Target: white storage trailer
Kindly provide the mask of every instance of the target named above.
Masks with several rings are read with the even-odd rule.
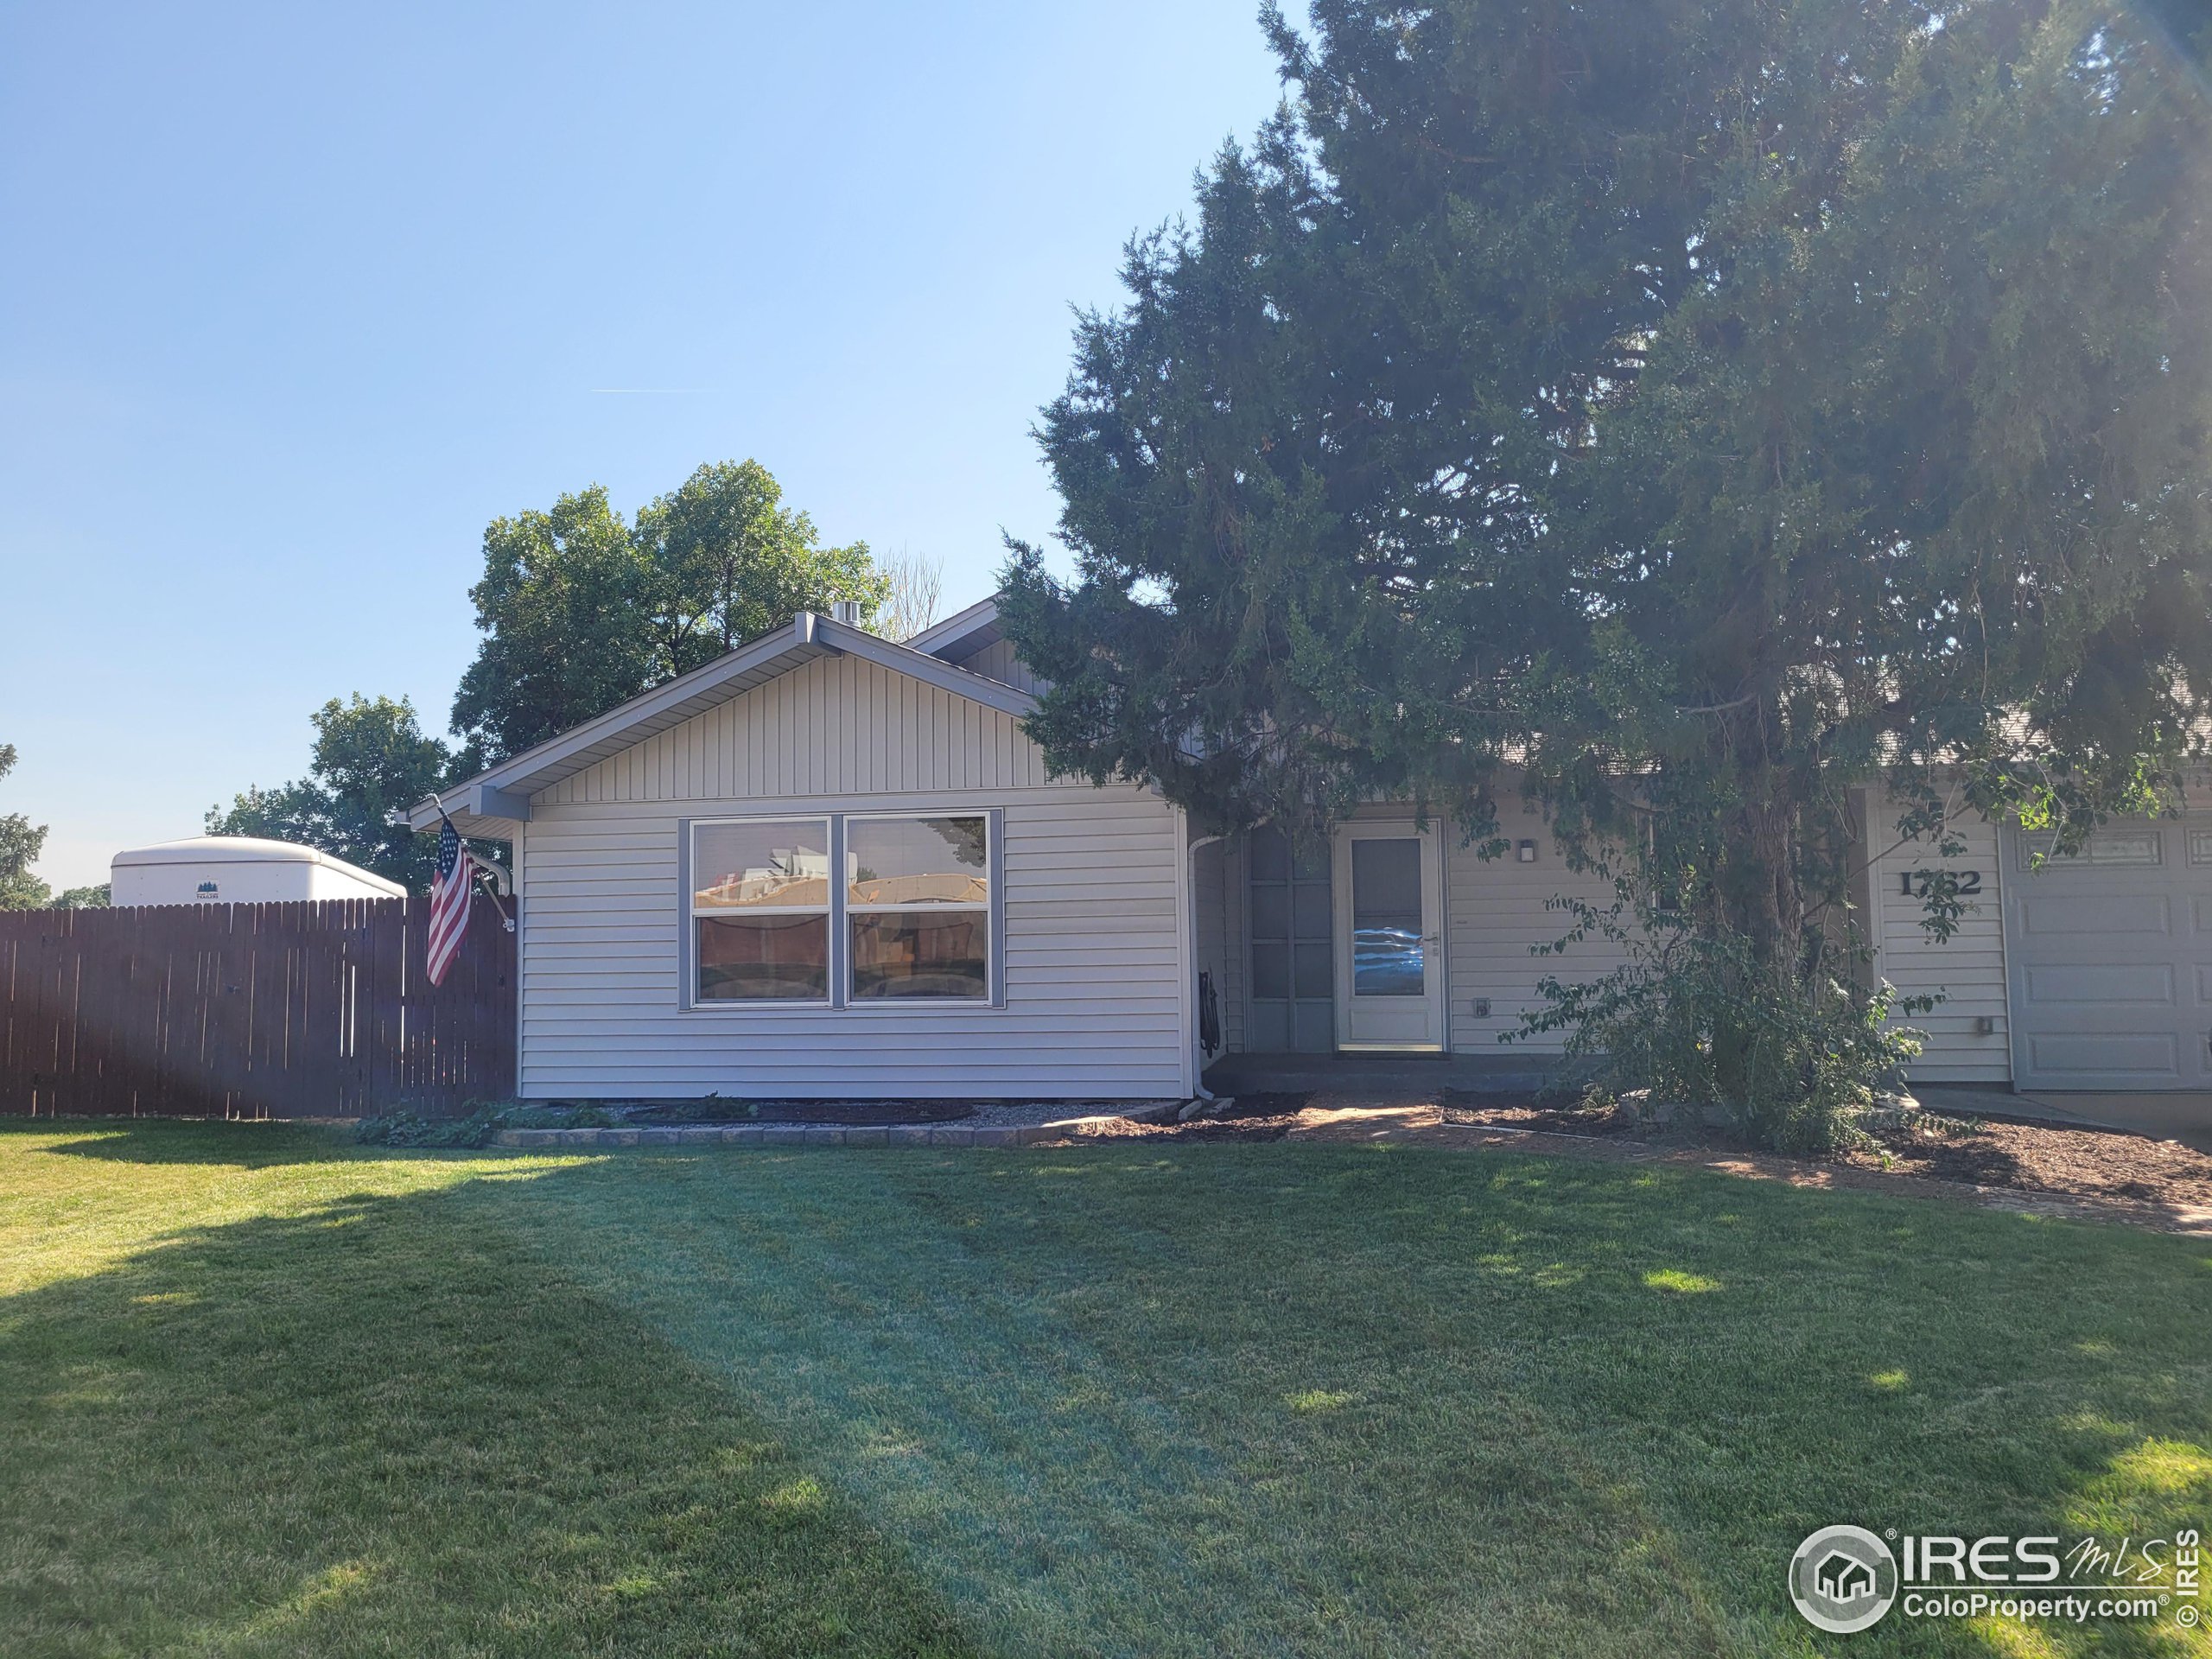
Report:
[[[111,904],[117,906],[179,905],[195,903],[247,903],[406,897],[404,887],[314,848],[256,837],[207,836],[118,853],[111,861]]]

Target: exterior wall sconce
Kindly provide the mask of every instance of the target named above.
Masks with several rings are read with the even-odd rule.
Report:
[[[1537,853],[1535,841],[1529,839],[1523,839],[1517,842],[1516,849],[1516,857],[1517,861],[1525,863],[1536,861]]]

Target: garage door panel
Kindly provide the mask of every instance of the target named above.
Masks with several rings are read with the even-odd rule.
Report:
[[[2206,1034],[2212,1030],[2212,820],[2199,815],[2183,823],[2117,823],[2098,831],[2082,856],[2057,859],[2035,870],[2019,838],[2008,843],[2021,855],[2005,874],[2007,915],[2015,925],[2007,939],[2015,1077],[2018,1087],[2060,1090],[2202,1088],[2212,1084]]]
[[[2031,1033],[2026,1040],[2031,1064],[2045,1087],[2107,1087],[2114,1078],[2122,1087],[2172,1085],[2180,1078],[2180,1046],[2177,1034],[2168,1032],[2106,1033],[2044,1032]]]
[[[2171,1007],[2176,997],[2175,975],[2171,963],[2139,963],[2126,964],[2098,964],[2079,963],[2031,965],[2025,969],[2026,1001],[2034,1006],[2056,1008],[2070,1006],[2145,1005]]]
[[[2024,931],[2027,935],[2083,941],[2116,935],[2171,936],[2172,926],[2171,906],[2164,894],[2101,891],[2092,889],[2058,893],[2030,892],[2022,903]],[[2085,887],[2094,873],[2069,871],[2062,877],[2030,874],[2021,878],[2026,881],[2068,880],[2070,886]]]

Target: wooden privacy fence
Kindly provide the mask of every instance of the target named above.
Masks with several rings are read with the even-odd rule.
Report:
[[[479,893],[463,947],[440,987],[430,987],[423,967],[427,899],[168,906],[0,912],[0,1114],[174,1115],[270,1117],[365,1115],[400,1105],[435,1113],[513,1094],[516,1056],[516,943],[491,900]]]

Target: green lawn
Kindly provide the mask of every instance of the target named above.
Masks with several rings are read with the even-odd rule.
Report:
[[[1052,1153],[719,1151],[578,1156],[367,1153],[319,1132],[263,1127],[16,1124],[0,1131],[0,1654],[1598,1654],[2197,1652],[2172,1624],[2102,1635],[1904,1621],[1818,1644],[1786,1602],[1783,1565],[1805,1532],[1834,1520],[1920,1530],[2157,1534],[2212,1517],[2212,1244],[1920,1203],[1527,1156],[1268,1145],[1125,1146]]]

